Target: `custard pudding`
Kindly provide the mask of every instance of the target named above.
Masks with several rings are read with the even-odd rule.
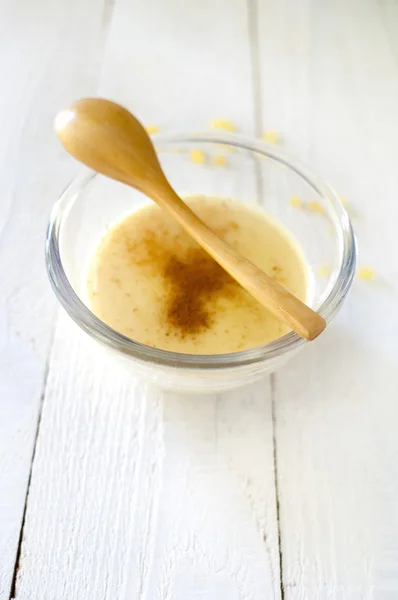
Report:
[[[134,340],[156,348],[182,353],[201,354],[229,353],[263,345],[289,332],[289,327],[274,317],[225,272],[180,226],[171,216],[154,204],[149,204],[123,218],[107,231],[96,250],[89,266],[87,288],[90,309],[108,326]],[[307,288],[307,268],[302,254],[296,243],[283,227],[263,213],[232,200],[199,196],[185,199],[192,210],[223,239],[299,298],[306,302]]]

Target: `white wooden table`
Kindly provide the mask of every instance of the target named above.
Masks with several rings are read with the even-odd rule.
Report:
[[[398,272],[397,245],[398,203],[398,0],[84,0],[0,0],[0,433],[0,598],[24,600],[397,600],[398,594]],[[376,282],[356,281],[349,300],[330,330],[286,368],[261,384],[229,394],[201,398],[179,397],[146,388],[99,356],[93,357],[81,333],[58,310],[44,271],[43,248],[46,221],[53,201],[79,168],[61,150],[51,129],[55,110],[76,98],[97,92],[127,104],[146,122],[167,131],[199,131],[213,118],[229,118],[245,133],[258,135],[266,129],[278,130],[285,146],[319,171],[348,199],[360,244],[360,263],[375,268]]]

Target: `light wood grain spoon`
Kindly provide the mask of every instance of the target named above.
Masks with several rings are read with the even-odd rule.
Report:
[[[55,128],[59,138],[67,151],[78,160],[97,172],[124,183],[139,190],[156,202],[161,208],[167,210],[197,242],[206,251],[238,282],[261,304],[282,321],[289,325],[297,334],[308,340],[314,340],[324,329],[326,324],[323,318],[253,264],[220,238],[192,212],[170,186],[161,168],[153,146],[144,128],[134,116],[121,106],[111,101],[99,98],[88,98],[79,100],[58,114],[55,121]]]

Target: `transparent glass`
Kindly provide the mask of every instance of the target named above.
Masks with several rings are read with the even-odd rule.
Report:
[[[195,134],[191,135],[157,136],[155,142],[163,169],[179,195],[202,194],[236,199],[245,204],[258,207],[277,219],[291,232],[304,252],[310,276],[309,304],[330,323],[340,308],[348,292],[354,276],[356,257],[355,240],[348,216],[335,193],[325,182],[281,149],[264,142],[234,135]],[[180,354],[150,347],[121,335],[97,318],[89,309],[85,292],[88,263],[104,231],[124,214],[150,201],[139,192],[87,170],[71,183],[54,206],[49,223],[46,244],[46,258],[49,277],[58,300],[73,320],[95,340],[107,348],[136,374],[164,387],[184,391],[211,392],[234,388],[254,380],[284,364],[289,357],[307,343],[292,332],[265,346],[228,354],[208,355]],[[313,210],[295,208],[288,201],[293,195],[314,203]],[[199,165],[190,160],[191,149],[203,150],[207,164]],[[225,155],[227,163],[224,167],[212,164],[217,155]]]

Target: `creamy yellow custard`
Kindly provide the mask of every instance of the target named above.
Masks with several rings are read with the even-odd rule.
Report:
[[[154,204],[149,204],[126,216],[107,231],[95,252],[89,267],[87,286],[90,309],[106,324],[126,336],[149,346],[182,353],[205,354],[227,353],[259,346],[274,340],[288,332],[289,328],[274,317],[244,290],[208,255],[197,245],[169,215]],[[302,255],[295,242],[284,228],[260,211],[250,209],[235,201],[208,197],[190,197],[185,201],[216,233],[259,267],[305,302],[307,290],[307,269]]]

